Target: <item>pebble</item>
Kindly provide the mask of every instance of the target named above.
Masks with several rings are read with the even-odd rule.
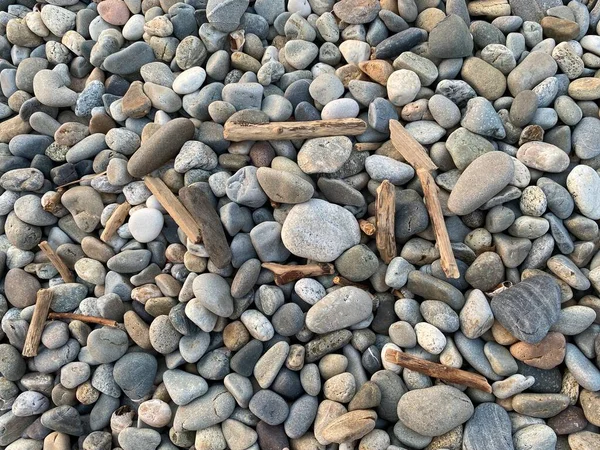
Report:
[[[539,343],[547,334],[551,326],[557,321],[560,307],[560,291],[558,284],[542,276],[537,276],[525,280],[495,296],[490,303],[495,318],[512,334],[521,340],[531,344]],[[519,313],[524,304],[528,304],[527,308],[530,313],[525,317]]]
[[[450,386],[434,386],[427,388],[408,392],[401,397],[398,406],[398,415],[403,424],[412,430],[424,436],[439,436],[466,422],[474,414],[474,408],[468,397],[457,389]]]
[[[567,178],[567,189],[572,196],[576,206],[583,215],[591,219],[598,220],[595,218],[600,218],[600,203],[598,202],[596,193],[600,187],[600,178],[594,169],[584,165],[577,165],[569,174]]]

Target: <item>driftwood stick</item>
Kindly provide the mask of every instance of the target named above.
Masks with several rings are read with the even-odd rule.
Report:
[[[416,171],[422,185],[427,209],[430,216],[436,237],[437,245],[440,251],[441,262],[442,268],[447,277],[457,279],[460,275],[451,247],[438,195],[438,189],[431,174],[437,167],[429,157],[425,150],[405,129],[398,121],[390,120],[391,139],[394,146],[404,158]]]
[[[333,279],[333,283],[336,285],[344,287],[347,286],[351,286],[359,288],[367,291],[369,290],[369,286],[349,280],[341,276],[335,276]]]
[[[455,368],[432,362],[392,349],[387,349],[385,355],[385,360],[392,363],[441,380],[474,388],[489,393],[493,391],[486,378],[481,375]]]
[[[131,208],[131,205],[126,201],[119,205],[113,212],[107,221],[104,229],[101,234],[100,238],[104,243],[110,240],[116,232],[119,227],[124,223]]]
[[[42,289],[37,292],[37,296],[32,318],[27,333],[25,342],[22,353],[23,357],[33,357],[37,355],[40,342],[53,295],[51,290],[47,289]]]
[[[116,321],[99,317],[90,316],[72,313],[48,313],[48,319],[55,320],[78,320],[84,322],[98,324],[113,327],[118,327],[118,323]]]
[[[59,256],[55,252],[48,243],[47,241],[43,241],[38,244],[40,248],[45,255],[58,271],[60,275],[66,283],[74,283],[75,279],[71,272]]]
[[[382,143],[355,143],[352,148],[356,151],[373,151],[378,149],[381,147]]]
[[[359,226],[362,232],[366,234],[367,236],[371,236],[375,234],[377,230],[376,225],[370,220],[361,219],[357,222],[359,222]]]
[[[426,201],[426,207],[432,221],[438,247],[440,252],[442,269],[449,278],[459,278],[460,275],[456,261],[454,257],[444,218],[438,196],[438,188],[431,173],[422,169],[417,169],[417,175],[420,180],[424,193]]]
[[[186,235],[191,242],[197,244],[202,242],[202,237],[200,227],[196,221],[188,211],[160,178],[150,176],[146,176],[144,179],[145,184],[155,197]]]
[[[217,268],[224,268],[228,266],[232,258],[232,254],[219,215],[211,203],[209,197],[204,193],[200,187],[192,185],[179,190],[179,199],[200,227],[203,242],[211,260]]]
[[[380,253],[382,259],[387,265],[397,255],[395,237],[395,189],[394,185],[385,179],[377,189],[376,212],[376,246]]]
[[[312,277],[324,275],[330,275],[334,273],[334,268],[333,264],[327,263],[316,263],[304,265],[285,265],[273,263],[263,263],[262,267],[274,272],[274,280],[277,285],[282,285],[307,277]]]
[[[233,122],[226,122],[224,128],[224,139],[231,141],[253,141],[274,140],[307,139],[320,137],[360,135],[367,129],[367,125],[363,120],[355,118],[349,118],[347,119],[337,119],[310,121],[288,122],[273,122],[262,124],[256,124]]]

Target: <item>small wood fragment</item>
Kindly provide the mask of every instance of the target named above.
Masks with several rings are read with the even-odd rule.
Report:
[[[224,128],[224,139],[235,142],[244,141],[306,139],[321,137],[340,136],[350,136],[359,135],[366,131],[367,125],[363,120],[355,118],[349,118],[345,119],[338,119],[292,122],[273,122],[262,124],[257,124],[234,122],[226,122]]]
[[[377,189],[376,210],[376,245],[382,259],[387,265],[397,254],[395,238],[395,186],[385,179]]]
[[[382,143],[358,143],[360,142],[353,144],[353,149],[356,151],[373,151],[378,149],[381,147]]]
[[[42,289],[37,292],[37,296],[31,321],[27,333],[25,342],[22,353],[23,357],[33,357],[37,355],[40,342],[49,310],[53,295],[52,291],[48,289]]]
[[[487,380],[484,376],[474,373],[432,362],[392,349],[387,349],[384,356],[386,361],[424,374],[441,380],[474,388],[489,393],[493,391]]]
[[[333,284],[344,287],[346,286],[350,286],[359,288],[364,290],[369,291],[369,286],[349,280],[341,276],[335,276],[333,279]]]
[[[359,222],[359,226],[362,232],[366,234],[367,236],[371,236],[375,234],[377,229],[375,224],[371,221],[369,220],[361,219],[357,222]]]
[[[46,212],[54,213],[58,211],[58,209],[62,207],[61,198],[66,189],[63,188],[59,188],[49,196],[44,196],[42,199],[42,207]]]
[[[207,195],[197,186],[192,185],[181,189],[179,193],[181,202],[199,225],[202,236],[202,240],[212,262],[218,268],[224,268],[228,266],[232,258],[232,254],[219,215],[211,203]]]
[[[397,120],[390,120],[390,125],[391,139],[394,146],[404,158],[416,171],[422,185],[427,209],[430,216],[436,237],[437,245],[440,251],[441,266],[446,276],[450,278],[457,279],[460,275],[456,261],[453,254],[445,223],[441,206],[438,195],[439,191],[431,173],[438,168],[429,157],[427,153],[420,143],[415,140]]]
[[[104,229],[101,234],[100,238],[103,242],[107,242],[111,239],[118,229],[125,221],[132,206],[126,201],[119,205],[113,212],[107,221]]]
[[[56,189],[59,189],[72,185],[80,183],[82,181],[90,181],[95,178],[106,174],[106,171],[103,171],[103,172],[96,174],[93,176],[87,176],[71,182],[61,185]]]
[[[40,248],[45,255],[58,271],[63,280],[67,283],[74,283],[75,279],[71,272],[59,256],[55,252],[48,243],[47,241],[43,241],[38,244]]]
[[[303,265],[285,265],[274,263],[263,263],[262,267],[274,272],[274,280],[277,285],[282,285],[307,277],[314,277],[324,275],[330,275],[334,273],[334,268],[333,264],[327,263],[315,263]]]
[[[189,212],[160,178],[154,177],[149,175],[144,177],[144,183],[177,224],[183,231],[191,242],[197,244],[202,242],[202,237],[199,225]]]
[[[48,314],[48,319],[55,320],[78,320],[82,322],[97,324],[113,327],[118,327],[118,322],[112,320],[99,317],[89,316],[80,314],[70,313],[55,313],[53,312]]]

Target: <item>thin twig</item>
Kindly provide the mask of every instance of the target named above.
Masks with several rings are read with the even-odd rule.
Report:
[[[53,295],[52,291],[48,289],[42,289],[37,292],[36,303],[34,307],[33,315],[28,329],[25,342],[22,353],[23,357],[33,357],[37,355],[40,342]]]
[[[131,208],[131,205],[126,201],[119,205],[113,212],[107,221],[104,229],[101,234],[100,239],[104,242],[108,242],[113,236],[121,225],[124,223]]]
[[[90,316],[72,313],[48,313],[48,319],[55,320],[78,320],[82,322],[98,324],[113,327],[118,327],[118,323],[116,321],[99,317]]]
[[[262,267],[274,272],[274,280],[277,285],[282,285],[307,277],[312,277],[324,275],[330,275],[334,273],[334,268],[333,264],[327,263],[316,263],[304,265],[285,265],[273,263],[263,263]]]
[[[71,185],[80,183],[81,181],[85,181],[94,179],[95,178],[106,174],[106,170],[102,172],[94,175],[95,176],[85,178],[81,178],[77,180],[71,181],[73,182],[66,183],[57,187],[57,189],[60,189]]]
[[[71,272],[59,256],[55,252],[48,243],[47,241],[43,241],[38,244],[40,248],[45,255],[58,271],[65,283],[74,283],[75,279]]]
[[[481,375],[455,368],[432,362],[392,349],[387,349],[384,356],[386,361],[390,362],[397,365],[447,382],[459,384],[481,390],[488,393],[493,391],[486,378]]]

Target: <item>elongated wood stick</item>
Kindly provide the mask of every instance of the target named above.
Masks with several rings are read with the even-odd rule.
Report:
[[[43,241],[38,244],[40,248],[45,255],[58,271],[61,276],[66,283],[74,283],[75,279],[71,272],[59,256],[55,252],[48,243],[47,241]]]
[[[199,225],[188,211],[160,178],[149,176],[144,176],[144,183],[177,224],[183,231],[191,242],[196,244],[202,242],[202,237]]]
[[[460,275],[451,246],[438,196],[438,189],[431,174],[437,167],[429,157],[424,148],[405,129],[397,120],[390,120],[391,139],[394,146],[404,158],[416,171],[422,185],[427,209],[430,216],[436,237],[437,245],[440,251],[440,255],[442,268],[447,277],[457,279]]]
[[[352,148],[356,151],[372,151],[376,150],[381,147],[382,143],[355,143]]]
[[[252,141],[273,140],[306,139],[320,137],[339,136],[360,135],[367,129],[367,125],[363,120],[355,118],[337,119],[310,121],[288,122],[274,122],[262,124],[256,124],[233,122],[226,122],[224,128],[224,139],[231,141]]]
[[[37,292],[37,296],[31,321],[27,333],[25,342],[22,353],[23,357],[32,357],[37,355],[40,342],[53,295],[52,291],[48,289],[42,289]]]
[[[131,208],[131,205],[126,201],[119,205],[113,212],[107,221],[104,229],[101,234],[100,239],[104,242],[108,242],[113,236],[121,225],[124,223]]]
[[[274,272],[274,280],[277,285],[282,285],[307,277],[311,277],[325,275],[330,275],[334,273],[334,268],[333,264],[327,263],[315,263],[304,265],[285,265],[273,263],[263,263],[262,267]]]
[[[369,290],[369,286],[349,280],[341,276],[335,276],[333,279],[333,283],[336,285],[344,287],[346,286],[350,286],[359,288],[367,291]]]
[[[417,173],[423,189],[426,201],[426,206],[432,221],[438,247],[440,251],[442,269],[447,276],[455,279],[461,277],[454,256],[438,196],[438,188],[431,173],[423,169],[418,169]]]
[[[394,185],[385,179],[377,189],[376,212],[376,245],[382,259],[387,265],[397,254],[395,238],[395,189]]]
[[[90,316],[72,313],[53,313],[48,313],[48,319],[55,320],[78,320],[84,322],[98,324],[113,327],[118,327],[118,323],[116,321],[99,317]]]
[[[199,224],[203,242],[211,260],[217,268],[224,268],[228,266],[232,258],[232,254],[219,215],[211,203],[209,197],[196,185],[192,185],[179,190],[179,197],[182,203],[197,223]]]
[[[452,383],[459,384],[481,390],[488,393],[493,391],[486,378],[481,375],[455,368],[432,362],[392,349],[387,349],[384,356],[386,361],[417,372]]]

